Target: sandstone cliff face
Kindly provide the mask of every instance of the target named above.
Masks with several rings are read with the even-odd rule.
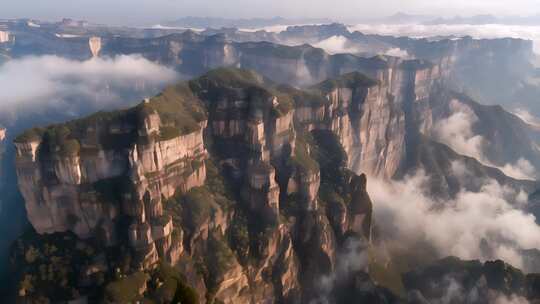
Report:
[[[339,137],[348,157],[348,167],[357,173],[364,172],[372,176],[392,178],[403,164],[407,152],[405,139],[407,131],[416,128],[417,120],[416,116],[430,117],[429,97],[433,86],[441,80],[440,67],[418,61],[387,60],[382,66],[364,71],[377,81],[374,81],[354,73],[345,75],[334,80],[325,82],[316,87],[330,103],[326,104],[312,104],[298,108],[295,114],[298,120],[309,124],[311,129],[324,128],[333,131]]]
[[[206,156],[202,138],[202,128],[206,125],[204,120],[198,121],[193,129],[185,133],[169,131],[171,127],[162,122],[156,107],[164,103],[158,96],[153,102],[144,103],[133,109],[118,112],[109,116],[99,113],[83,121],[70,123],[63,126],[52,126],[42,130],[33,130],[28,133],[29,137],[16,139],[17,173],[20,188],[26,203],[28,217],[38,233],[50,233],[71,230],[82,239],[99,236],[107,244],[114,246],[123,233],[129,234],[129,243],[133,249],[140,265],[147,266],[157,261],[158,257],[155,244],[159,244],[164,257],[168,256],[171,246],[170,237],[173,229],[171,220],[163,214],[162,199],[171,197],[177,191],[186,191],[205,182],[204,160]],[[122,216],[129,216],[131,223],[127,232],[115,231],[116,220]],[[176,96],[180,102],[183,96]]]
[[[206,36],[187,31],[181,34],[176,34],[145,40],[122,37],[105,37],[101,39],[101,54],[107,56],[139,54],[148,59],[165,65],[174,67],[185,75],[197,76],[215,68],[224,67],[234,67],[254,70],[277,82],[299,85],[313,85],[331,77],[335,77],[348,72],[367,69],[370,65],[369,60],[355,57],[348,61],[344,61],[340,58],[327,54],[323,50],[314,48],[308,45],[292,47],[266,42],[237,42],[222,34],[218,35]]]
[[[16,140],[18,182],[26,203],[29,219],[38,233],[73,231],[80,238],[98,239],[109,247],[128,245],[132,267],[137,270],[153,269],[159,260],[178,266],[186,273],[199,273],[195,265],[205,265],[205,270],[190,279],[200,294],[225,303],[271,303],[278,300],[293,303],[310,300],[307,290],[315,287],[320,276],[328,274],[336,267],[336,252],[348,232],[369,241],[371,233],[371,203],[365,191],[365,176],[346,181],[347,197],[353,197],[351,201],[329,201],[322,207],[319,188],[330,183],[327,167],[320,167],[313,153],[327,147],[310,139],[309,131],[328,131],[347,146],[352,130],[344,132],[339,124],[352,129],[347,111],[355,105],[358,109],[367,99],[382,100],[370,86],[360,83],[333,89],[318,98],[326,100],[321,107],[308,106],[296,108],[296,100],[288,94],[290,89],[267,86],[260,76],[243,70],[226,69],[212,72],[196,80],[172,88],[132,109],[109,114],[102,113],[74,122],[28,131]],[[326,204],[344,205],[335,220],[326,209]],[[347,162],[332,165],[345,173]],[[208,172],[209,154],[217,167]]]
[[[0,43],[2,43],[9,42],[10,40],[10,36],[9,32],[4,31],[0,31]]]
[[[100,37],[90,37],[89,40],[89,45],[92,56],[95,57],[99,56],[102,46]]]

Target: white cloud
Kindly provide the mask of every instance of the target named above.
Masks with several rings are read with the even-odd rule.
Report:
[[[346,37],[341,35],[336,35],[323,40],[313,44],[314,47],[321,48],[330,54],[349,53],[353,54],[357,53],[361,53],[363,50],[361,45],[355,43],[350,40]],[[403,58],[408,58],[410,57],[407,51],[399,48],[390,48],[384,52],[384,56],[385,55]],[[299,45],[298,40],[293,43],[288,44],[295,45]]]
[[[540,26],[503,25],[499,24],[473,25],[464,24],[456,25],[448,25],[444,24],[440,25],[404,24],[357,24],[349,27],[350,31],[359,31],[368,34],[379,34],[397,36],[407,36],[419,38],[442,36],[469,36],[480,39],[485,38],[507,38],[505,37],[528,39],[534,41],[535,49],[535,53],[540,53]]]
[[[529,179],[534,180],[536,177],[536,171],[533,165],[527,160],[521,157],[515,164],[507,164],[498,168],[502,171],[508,176],[518,179]]]
[[[391,48],[385,52],[385,55],[397,57],[404,58],[404,59],[409,57],[410,56],[406,50],[403,50],[399,48]]]
[[[196,32],[201,32],[205,30],[205,29],[200,28],[188,27],[184,27],[168,26],[159,24],[155,24],[150,27],[151,29],[170,30],[170,29],[177,30],[190,30]]]
[[[279,33],[287,30],[287,28],[291,25],[271,25],[273,26],[269,26],[257,28],[241,28],[240,31],[249,32],[265,31],[275,33]]]
[[[406,177],[402,182],[377,180],[372,178],[368,184],[368,191],[374,203],[374,214],[375,222],[381,230],[381,235],[402,244],[414,244],[418,241],[425,241],[432,245],[441,257],[452,255],[465,259],[486,259],[501,258],[517,267],[524,267],[524,262],[519,252],[523,249],[540,248],[540,227],[536,224],[534,216],[519,209],[521,205],[512,203],[523,200],[523,193],[502,186],[493,180],[483,180],[481,189],[478,193],[462,191],[452,200],[436,200],[427,195],[426,187],[431,181],[422,171],[415,175]],[[455,175],[469,174],[463,163],[454,163]],[[490,256],[486,256],[480,244],[487,241],[491,250]]]
[[[367,243],[363,240],[352,237],[346,240],[342,249],[337,252],[336,262],[336,266],[333,272],[328,275],[323,276],[318,279],[317,286],[318,288],[316,297],[310,301],[310,304],[326,304],[330,303],[329,297],[335,286],[337,281],[347,277],[350,274],[359,271],[366,271],[368,266],[369,258],[367,248]]]
[[[53,56],[42,56],[11,60],[0,66],[0,82],[2,86],[0,93],[0,120],[5,123],[24,115],[30,115],[47,111],[56,110],[67,116],[78,116],[83,108],[86,112],[93,110],[108,109],[137,102],[131,98],[140,97],[150,93],[154,94],[166,84],[173,82],[178,78],[178,74],[172,70],[156,64],[138,56],[119,56],[115,58],[95,58],[85,61],[75,61]]]
[[[474,135],[472,131],[473,124],[477,122],[478,118],[470,108],[457,100],[452,100],[449,105],[452,113],[449,117],[438,122],[434,126],[434,137],[441,142],[446,144],[456,151],[457,153],[475,158],[481,161],[484,159],[482,149],[485,140],[482,136]]]
[[[495,299],[494,304],[527,304],[531,303],[525,298],[520,296],[513,295],[509,296],[504,295],[500,295]]]
[[[351,44],[348,38],[344,36],[338,35],[340,36],[333,36],[314,44],[315,47],[322,48],[327,52],[331,54],[344,53],[357,53],[358,49]]]
[[[526,123],[530,125],[535,127],[540,128],[540,119],[532,114],[528,111],[527,110],[522,108],[517,108],[519,109],[516,109],[511,113],[517,116]]]
[[[483,137],[473,133],[473,126],[479,119],[470,107],[456,100],[451,100],[450,107],[451,115],[447,118],[441,120],[434,125],[433,131],[433,135],[436,140],[447,145],[459,154],[475,158],[483,164],[500,169],[506,175],[513,178],[535,180],[537,176],[535,167],[527,159],[523,158],[518,159],[516,163],[499,166],[494,165],[485,155],[485,147],[488,141]]]
[[[462,286],[463,279],[459,274],[453,273],[449,273],[440,280],[431,282],[431,286],[442,290],[442,294],[439,298],[431,299],[431,303],[438,304],[467,303],[477,303],[482,302],[496,304],[529,304],[528,300],[525,298],[514,294],[510,295],[506,295],[500,290],[489,289],[486,278],[482,276],[471,286],[471,282],[468,282],[467,286]]]

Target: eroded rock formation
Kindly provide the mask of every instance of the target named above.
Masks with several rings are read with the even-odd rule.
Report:
[[[114,222],[121,216],[129,216],[131,220],[127,233],[131,247],[135,249],[142,265],[152,264],[157,261],[156,243],[162,245],[161,251],[168,255],[172,249],[170,239],[173,228],[171,218],[163,213],[162,200],[171,197],[177,191],[186,191],[204,183],[206,151],[203,144],[202,131],[206,124],[203,112],[196,120],[189,121],[191,129],[181,129],[181,125],[173,127],[174,122],[160,121],[159,107],[169,97],[183,98],[175,93],[178,88],[172,88],[160,97],[156,97],[152,103],[143,103],[136,108],[111,114],[100,113],[81,121],[27,133],[28,137],[16,141],[19,185],[27,204],[28,217],[38,233],[72,231],[83,239],[99,235],[103,242],[111,246],[117,244],[118,236]],[[169,256],[168,261],[178,258]],[[172,102],[181,103],[180,99]]]
[[[325,174],[329,167],[321,168],[311,149],[323,151],[330,146],[339,150],[346,137],[336,137],[339,133],[340,111],[359,99],[352,100],[352,91],[359,91],[355,98],[365,98],[373,81],[355,83],[352,89],[343,88],[344,100],[333,91],[318,97],[326,103],[325,109],[299,108],[305,113],[323,111],[330,122],[309,122],[295,113],[296,99],[288,93],[297,91],[291,88],[278,88],[266,83],[259,75],[244,70],[220,69],[190,82],[172,87],[131,109],[110,113],[98,113],[85,119],[28,131],[16,139],[18,181],[25,200],[29,220],[39,234],[72,231],[81,239],[95,239],[110,248],[127,246],[132,270],[143,271],[152,270],[159,260],[183,267],[184,272],[195,274],[188,281],[200,294],[225,303],[297,302],[310,295],[305,288],[315,288],[318,278],[334,270],[336,250],[351,235],[369,242],[371,231],[371,202],[366,191],[366,178],[347,171],[345,158],[332,165],[339,176]],[[348,199],[336,201],[326,198],[326,204],[339,204],[344,207],[334,219],[321,204],[320,188],[322,183],[327,192],[337,194],[330,186],[340,184],[332,178],[342,178],[344,188],[338,191]],[[326,131],[333,142],[315,141],[308,131]],[[195,271],[195,264],[204,265],[205,271]],[[210,162],[212,173],[206,172]]]
[[[0,31],[0,43],[2,43],[9,42],[10,40],[10,36],[9,32],[4,31]]]
[[[102,46],[100,37],[90,37],[89,40],[89,45],[92,56],[95,57],[99,56]]]
[[[421,132],[421,126],[429,123],[429,117],[436,117],[429,102],[440,79],[440,67],[422,61],[379,58],[369,77],[356,71],[324,82],[307,90],[273,84],[254,72],[231,68],[214,70],[194,80],[176,85],[130,109],[111,113],[101,113],[76,121],[27,131],[16,139],[18,182],[25,200],[29,220],[39,234],[74,232],[80,240],[96,240],[106,248],[116,248],[125,259],[99,271],[105,273],[116,271],[132,279],[136,272],[148,273],[151,284],[158,284],[162,274],[155,274],[161,262],[173,265],[186,276],[180,281],[192,286],[209,302],[238,303],[306,303],[321,296],[321,280],[332,276],[339,267],[339,255],[352,243],[363,249],[371,240],[373,206],[368,194],[366,174],[386,179],[429,164],[443,169],[431,171],[450,179],[449,161],[462,158],[444,145],[431,143]],[[446,154],[446,163],[432,164],[417,155]],[[361,268],[345,275],[368,283]],[[499,176],[502,184],[506,180],[499,170],[482,168],[479,172]],[[157,288],[137,296],[156,297]],[[116,288],[107,289],[116,298]],[[376,295],[383,297],[385,291],[376,291]]]

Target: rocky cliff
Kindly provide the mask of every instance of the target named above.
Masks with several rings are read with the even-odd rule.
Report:
[[[347,169],[347,156],[340,142],[347,139],[340,134],[339,125],[344,109],[367,93],[376,82],[360,75],[350,75],[358,95],[343,89],[344,102],[332,88],[325,96],[272,85],[253,72],[221,68],[195,80],[172,87],[131,109],[108,113],[99,113],[80,120],[27,131],[16,139],[18,181],[25,200],[29,219],[37,233],[56,236],[72,232],[97,252],[120,251],[114,259],[107,258],[105,263],[83,256],[84,262],[75,282],[70,283],[81,293],[90,292],[82,286],[104,286],[104,282],[98,283],[96,275],[112,283],[104,291],[108,301],[121,301],[123,294],[115,287],[122,286],[124,280],[143,281],[133,297],[156,297],[154,276],[162,276],[160,262],[173,265],[187,276],[181,280],[194,288],[202,298],[225,303],[303,302],[315,297],[320,278],[333,272],[336,267],[336,256],[342,245],[352,238],[368,243],[371,236],[371,202],[367,193],[365,175],[357,175]],[[28,298],[52,295],[28,288],[26,278],[34,285],[46,284],[46,280],[32,277],[31,270],[41,259],[25,260],[28,267],[19,287],[19,295]],[[302,103],[307,116],[322,110],[328,121],[308,121],[297,114],[297,106]],[[42,247],[20,243],[22,259]],[[139,274],[142,270],[148,277]]]
[[[0,31],[0,43],[10,42],[8,41],[10,41],[10,37],[9,32],[4,31]]]
[[[27,204],[28,217],[38,233],[50,233],[70,230],[82,238],[100,235],[100,240],[111,247],[119,241],[114,222],[122,215],[132,218],[128,231],[123,231],[143,264],[157,262],[155,243],[159,242],[166,256],[171,252],[172,220],[163,213],[162,200],[170,197],[177,191],[184,191],[203,184],[206,174],[204,163],[206,156],[202,135],[206,122],[204,110],[189,100],[196,97],[182,94],[188,89],[180,86],[170,88],[149,102],[144,102],[134,109],[112,113],[98,113],[84,120],[47,128],[31,130],[16,140],[17,160],[19,186]],[[166,114],[160,114],[163,106],[171,108],[176,102],[176,107]],[[185,109],[191,114],[186,117],[182,116]]]
[[[99,37],[90,37],[89,40],[89,46],[93,57],[97,57],[99,55],[101,48],[101,38]]]
[[[440,67],[419,60],[405,61],[379,58],[380,64],[371,70],[371,77],[355,72],[325,81],[307,90],[276,84],[251,71],[236,69],[217,69],[191,81],[176,85],[130,109],[109,113],[98,113],[80,120],[27,131],[16,139],[18,182],[25,201],[29,220],[39,234],[52,234],[51,247],[57,236],[70,232],[100,253],[116,252],[102,268],[100,261],[84,256],[78,279],[68,285],[96,298],[96,292],[80,286],[98,286],[109,301],[122,301],[124,280],[139,281],[141,288],[128,299],[155,298],[161,293],[160,282],[172,278],[162,265],[171,265],[186,276],[178,279],[175,291],[192,286],[201,299],[226,303],[303,302],[330,296],[321,289],[322,281],[339,271],[340,255],[354,244],[365,249],[372,236],[372,204],[366,190],[367,178],[362,172],[381,178],[398,178],[421,168],[434,178],[432,193],[449,196],[475,186],[459,179],[452,169],[452,162],[461,161],[473,169],[478,178],[493,178],[503,185],[519,188],[535,185],[507,177],[500,171],[458,154],[448,147],[432,140],[425,130],[443,113],[433,100],[441,83]],[[31,277],[37,259],[26,260],[40,245],[21,242],[14,259],[26,259],[19,291],[26,297],[51,296],[32,292],[25,280],[34,278],[33,284],[47,284],[45,280]],[[373,285],[361,267],[343,276]],[[372,289],[366,296],[388,297],[385,290]],[[336,287],[347,286],[349,281],[337,280]]]
[[[247,69],[252,69],[277,82],[304,86],[310,85],[354,71],[375,75],[382,70],[391,68],[395,69],[400,63],[396,58],[378,56],[369,58],[346,54],[330,55],[323,50],[306,44],[295,46],[289,46],[266,41],[251,41],[239,42],[229,39],[225,33],[209,36],[205,36],[188,31],[183,33],[145,40],[122,37],[103,37],[102,42],[102,56],[140,54],[150,60],[174,67],[186,75],[199,75],[211,69],[224,66],[230,66]],[[432,60],[436,65],[445,67],[445,72],[455,62],[447,59],[447,54],[442,52],[437,60]]]

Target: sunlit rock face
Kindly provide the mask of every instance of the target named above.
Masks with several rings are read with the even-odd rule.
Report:
[[[92,56],[95,57],[99,56],[102,46],[100,37],[90,37],[89,40],[89,45]]]
[[[10,41],[10,36],[9,32],[4,31],[0,31],[0,43],[4,43]]]

